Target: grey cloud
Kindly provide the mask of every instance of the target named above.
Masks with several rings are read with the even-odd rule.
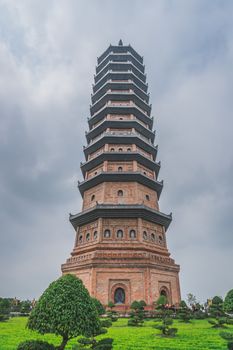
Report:
[[[161,209],[167,212],[173,211],[174,220],[168,232],[168,243],[172,255],[181,266],[181,284],[183,296],[192,291],[202,300],[215,294],[223,295],[233,286],[226,267],[232,264],[232,189],[231,176],[233,168],[232,133],[233,125],[231,113],[233,108],[232,87],[233,26],[231,16],[233,6],[231,2],[189,1],[146,1],[121,1],[96,1],[91,4],[84,1],[43,1],[31,3],[25,0],[17,4],[13,1],[2,1],[0,8],[1,27],[0,36],[0,159],[1,163],[0,180],[0,208],[1,230],[0,238],[1,260],[1,282],[0,295],[24,297],[38,297],[45,287],[60,274],[60,264],[65,260],[73,246],[74,232],[68,221],[68,212],[79,212],[81,205],[81,198],[76,188],[76,180],[82,178],[78,163],[84,159],[82,150],[89,111],[91,87],[97,56],[101,54],[110,43],[117,43],[120,38],[129,43],[144,57],[155,118],[156,140],[159,145],[159,158],[162,162],[160,178],[164,178],[165,185],[161,200]]]

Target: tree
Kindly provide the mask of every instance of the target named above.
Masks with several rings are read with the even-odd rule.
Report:
[[[212,303],[209,308],[209,314],[212,319],[207,321],[212,325],[213,328],[225,328],[226,326],[227,321],[228,321],[225,313],[223,309],[223,301],[221,297],[216,296],[212,299]]]
[[[93,301],[97,310],[99,316],[103,315],[104,313],[105,315],[105,309],[101,302],[97,299],[96,298],[92,298]]]
[[[0,321],[5,321],[9,319],[11,304],[10,300],[6,298],[0,298]]]
[[[224,308],[225,312],[232,313],[233,313],[233,289],[229,291],[226,296],[224,302]]]
[[[130,319],[128,322],[128,326],[142,326],[144,322],[145,313],[144,310],[144,306],[147,304],[143,301],[133,301],[130,307],[131,308]]]
[[[229,350],[233,350],[233,333],[227,332],[220,332],[220,336],[225,340],[227,341],[227,345]]]
[[[31,301],[29,300],[24,300],[26,301],[21,301],[20,304],[20,312],[24,314],[29,314],[31,310],[32,306],[31,308]]]
[[[115,305],[112,301],[109,301],[108,306],[111,309],[107,311],[107,316],[112,320],[110,321],[114,322],[118,320],[118,316],[116,311],[112,309],[116,306]]]
[[[42,334],[49,333],[54,333],[62,337],[62,341],[58,349],[63,350],[70,339],[80,335],[83,335],[89,337],[99,332],[100,326],[100,322],[98,318],[98,314],[95,306],[87,290],[84,286],[81,280],[73,275],[67,274],[52,282],[39,299],[35,307],[30,314],[28,322],[28,328],[37,331]]]
[[[190,320],[192,317],[190,308],[189,308],[184,300],[183,299],[180,303],[178,313],[178,317],[181,321],[186,323],[190,322]]]
[[[188,304],[192,310],[194,310],[196,303],[197,305],[197,300],[196,295],[195,297],[192,293],[188,293],[190,294],[187,294],[187,300]]]
[[[161,295],[158,299],[156,303],[156,310],[159,311],[159,316],[161,319],[161,323],[154,326],[154,328],[159,329],[164,337],[173,337],[175,336],[177,332],[177,328],[175,328],[169,327],[173,324],[173,320],[171,317],[172,311],[168,308],[166,307],[167,303],[167,298],[163,295]]]

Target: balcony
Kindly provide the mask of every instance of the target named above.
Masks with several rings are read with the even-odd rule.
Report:
[[[109,53],[103,61],[96,67],[96,71],[97,73],[101,71],[107,64],[109,62],[132,62],[143,74],[145,70],[145,66],[136,58],[129,52],[125,52],[127,53]]]
[[[107,71],[105,75],[97,82],[99,83],[94,84],[93,89],[93,91],[94,93],[100,89],[108,80],[112,80],[114,82],[126,82],[131,80],[132,81],[142,90],[146,93],[148,88],[148,85],[135,75],[134,72],[130,71],[124,71],[122,72],[118,71],[112,72],[114,71]]]
[[[139,70],[133,63],[129,61],[127,62],[115,62],[109,61],[103,69],[97,73],[94,77],[95,83],[97,83],[108,71],[117,72],[123,72],[132,71],[139,79],[145,83],[146,81],[146,75]]]
[[[130,53],[141,63],[143,63],[143,57],[138,54],[130,45],[124,46],[116,46],[110,45],[104,53],[99,57],[97,59],[98,64],[99,64],[109,55],[107,54],[113,53],[120,54],[124,54],[129,52]]]
[[[107,104],[111,105],[115,105],[114,103],[118,102],[120,106],[122,103],[129,101],[135,105],[137,105],[139,109],[148,115],[150,115],[151,111],[151,105],[148,105],[147,103],[131,90],[115,90],[113,91],[109,89],[90,107],[91,116],[98,112],[98,110],[102,108],[103,106]]]
[[[130,172],[109,172],[101,171],[94,176],[82,182],[78,182],[78,187],[81,194],[83,196],[85,191],[101,183],[106,182],[137,182],[152,189],[152,190],[156,191],[158,197],[159,199],[163,186],[163,181],[160,182],[147,176],[144,172],[139,171],[135,172],[134,171]]]

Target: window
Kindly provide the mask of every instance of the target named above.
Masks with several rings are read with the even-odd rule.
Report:
[[[91,197],[91,201],[93,201],[95,199],[95,195],[93,194]]]
[[[94,175],[97,175],[97,171],[95,171]]]
[[[104,238],[110,238],[111,234],[110,230],[108,229],[107,228],[104,232]]]
[[[145,231],[143,231],[143,239],[147,240],[146,239],[148,238],[147,232]]]
[[[86,241],[89,241],[90,239],[90,233],[87,233],[86,236]]]
[[[159,238],[159,243],[162,244],[163,240],[163,238],[160,234],[158,238]]]
[[[154,243],[155,239],[155,234],[153,232],[151,235],[151,239]]]
[[[131,148],[127,148],[127,151],[130,152],[131,152]]]
[[[98,236],[98,232],[96,230],[93,235],[94,240],[96,240]]]
[[[117,233],[117,238],[123,238],[123,231],[122,230],[118,230]]]
[[[120,166],[119,168],[118,166],[118,171],[121,172],[122,172],[123,168]]]
[[[146,175],[148,174],[144,171],[143,174]]]
[[[119,197],[122,197],[123,195],[123,191],[122,190],[118,190],[117,194],[118,194]]]
[[[116,150],[113,148],[111,148],[110,151],[113,152]]]
[[[114,303],[117,304],[124,304],[125,302],[125,292],[123,288],[118,288],[115,290],[114,297]]]
[[[84,236],[80,235],[79,240],[80,243],[84,242],[83,241],[83,237]]]
[[[130,237],[131,239],[135,239],[136,237],[136,231],[134,230],[130,230]]]
[[[145,199],[149,201],[150,200],[150,196],[148,195],[144,196],[147,198]]]
[[[121,152],[124,150],[121,148],[119,148],[118,151]]]
[[[119,118],[119,120],[123,120],[123,118]]]

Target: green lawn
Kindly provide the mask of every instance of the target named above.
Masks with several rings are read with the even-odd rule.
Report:
[[[127,319],[118,319],[108,331],[108,333],[103,337],[110,337],[114,338],[114,350],[150,350],[148,349],[159,350],[222,350],[227,349],[226,342],[219,337],[219,330],[212,329],[207,321],[194,321],[190,324],[186,324],[175,321],[174,326],[178,328],[178,333],[176,337],[171,339],[162,338],[158,335],[158,331],[152,328],[154,321],[146,321],[143,327],[127,327]],[[29,339],[43,339],[57,345],[60,343],[60,338],[52,335],[41,336],[34,332],[25,329],[27,318],[13,318],[4,323],[0,323],[0,350],[15,350],[19,342]],[[72,339],[66,349],[71,349],[73,344],[77,342]],[[232,326],[228,328],[233,331],[233,327]]]

